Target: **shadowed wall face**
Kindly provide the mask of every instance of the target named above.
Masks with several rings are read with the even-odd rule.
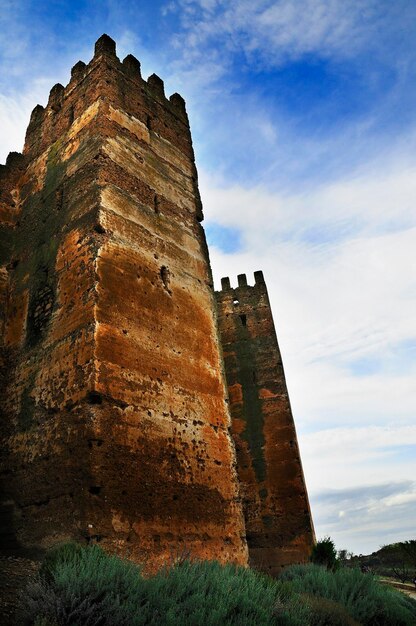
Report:
[[[222,291],[217,293],[219,323],[231,409],[233,436],[237,452],[238,472],[243,503],[250,560],[251,565],[275,576],[284,565],[307,560],[314,540],[314,533],[292,414],[266,286],[261,272],[255,272],[255,286],[248,286],[245,274],[238,277],[239,287],[232,289],[228,278],[222,280]]]
[[[230,422],[221,363],[212,280],[204,233],[192,144],[184,101],[176,94],[166,99],[162,82],[156,75],[142,81],[139,62],[129,55],[121,64],[115,54],[115,43],[105,35],[97,42],[94,59],[87,65],[79,61],[73,69],[69,85],[53,87],[47,107],[34,109],[27,134],[24,155],[16,155],[0,171],[2,186],[0,205],[5,245],[0,282],[2,304],[2,385],[6,399],[1,427],[3,450],[1,515],[4,544],[11,553],[30,556],[67,537],[94,541],[155,567],[181,552],[243,564],[247,563],[244,524],[238,493],[234,448],[228,430]]]

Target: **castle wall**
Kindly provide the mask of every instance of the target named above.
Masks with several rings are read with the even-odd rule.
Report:
[[[292,413],[266,286],[261,272],[255,272],[255,286],[248,286],[245,274],[238,277],[238,288],[232,289],[228,278],[222,279],[222,290],[217,293],[218,315],[229,395],[232,420],[232,431],[237,453],[238,472],[242,494],[250,561],[253,566],[275,576],[284,565],[307,560],[315,538]]]
[[[27,133],[24,153],[0,171],[5,181],[0,202],[5,247],[1,265],[3,389],[6,399],[1,427],[3,448],[2,465],[1,531],[6,552],[30,557],[60,540],[72,538],[98,542],[135,560],[146,560],[150,569],[182,553],[245,564],[247,560],[244,525],[235,468],[235,451],[228,431],[230,420],[222,371],[212,280],[204,233],[200,224],[202,213],[189,126],[183,100],[176,94],[166,99],[160,78],[141,79],[139,62],[130,55],[120,64],[113,41],[104,35],[97,43],[94,59],[87,65],[80,62],[73,68],[69,85],[53,87],[47,108],[35,107]]]

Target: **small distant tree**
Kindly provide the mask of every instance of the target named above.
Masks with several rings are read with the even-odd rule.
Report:
[[[392,572],[395,578],[396,578],[401,581],[400,582],[404,583],[411,580],[411,571],[409,567],[404,562],[402,563],[392,567]]]
[[[416,568],[416,540],[409,540],[400,543],[402,550],[406,555],[407,556],[407,560],[415,570]]]
[[[337,556],[337,552],[334,543],[330,537],[326,537],[318,541],[313,548],[310,559],[314,564],[325,566],[329,570],[335,571],[339,566],[339,562]]]
[[[403,583],[412,579],[412,572],[416,567],[416,540],[408,540],[403,542],[399,542],[397,545],[397,562],[393,565],[392,570],[393,576]]]
[[[340,564],[344,566],[348,565],[351,560],[354,557],[353,553],[345,549],[339,549],[337,553],[337,558]]]

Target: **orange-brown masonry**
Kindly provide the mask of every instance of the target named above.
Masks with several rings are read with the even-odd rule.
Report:
[[[233,437],[236,445],[239,477],[243,502],[248,546],[251,565],[273,575],[278,573],[282,566],[307,560],[314,541],[314,533],[293,418],[288,395],[283,368],[266,287],[262,272],[255,272],[255,286],[248,286],[245,274],[238,276],[238,288],[232,289],[228,278],[222,279],[222,291],[217,292],[218,314],[230,401]]]
[[[0,171],[0,215],[3,224],[1,254],[2,403],[1,540],[3,552],[34,557],[53,544],[69,538],[93,541],[155,568],[178,554],[191,553],[202,558],[246,564],[248,556],[236,471],[235,452],[229,432],[230,420],[216,319],[215,300],[204,232],[191,137],[183,98],[176,94],[166,99],[162,80],[153,74],[146,83],[140,76],[140,63],[130,55],[121,63],[115,53],[115,43],[106,35],[97,40],[94,58],[89,64],[76,63],[68,86],[55,85],[46,108],[36,107],[29,123],[23,155],[11,155]]]
[[[2,439],[0,520],[2,553],[31,559],[58,542],[72,538],[100,544],[156,568],[179,553],[247,565],[246,528],[241,501],[217,320],[216,304],[204,232],[191,137],[184,101],[177,93],[166,99],[162,80],[153,74],[146,82],[140,76],[140,63],[130,55],[120,63],[113,40],[104,35],[98,41],[90,64],[76,63],[68,86],[55,85],[46,108],[37,106],[32,113],[23,154],[11,154],[0,172],[1,255],[0,260],[1,345]],[[225,289],[218,297],[234,421],[252,562],[274,573],[282,564],[304,559],[312,542],[312,527],[292,419],[266,291],[260,282],[253,288]],[[244,362],[257,382],[247,385],[233,352],[251,349]],[[235,293],[242,299],[238,308],[231,303]]]

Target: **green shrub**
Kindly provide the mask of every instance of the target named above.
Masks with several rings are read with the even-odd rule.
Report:
[[[203,624],[207,626],[215,626],[219,624],[236,625],[271,625],[277,622],[272,615],[279,599],[277,587],[272,580],[249,569],[228,565],[223,566],[215,562],[189,562],[189,561],[158,574],[148,582],[148,596],[150,604],[155,608],[158,618],[154,623],[170,625],[183,624]],[[282,610],[277,623],[288,624],[297,624]]]
[[[201,562],[181,561],[150,578],[144,578],[138,566],[105,553],[97,546],[84,547],[64,545],[54,550],[46,558],[38,577],[31,582],[24,595],[23,612],[19,624],[26,626],[235,626],[353,626],[358,623],[370,626],[405,626],[416,623],[416,603],[401,594],[377,584],[371,575],[363,575],[357,570],[341,569],[334,573],[314,565],[291,567],[284,571],[280,580],[276,581],[252,570],[230,565],[223,566],[215,562]]]
[[[50,549],[46,554],[41,566],[39,573],[41,578],[50,581],[53,577],[53,573],[59,563],[64,563],[76,561],[81,555],[83,549],[81,545],[75,542],[69,542],[67,543],[59,544]]]
[[[21,623],[29,625],[33,624],[35,618],[44,618],[52,624],[82,626],[108,626],[112,625],[127,626],[131,625],[132,599],[140,600],[140,569],[131,563],[123,561],[116,557],[105,554],[98,546],[70,548],[65,545],[54,549],[46,559],[37,579],[30,583],[23,596]]]
[[[60,626],[135,626],[148,625],[169,626],[218,625],[271,626],[277,624],[288,626],[302,626],[307,624],[307,609],[301,605],[296,594],[284,585],[279,585],[272,579],[247,569],[230,565],[222,566],[215,562],[181,562],[160,572],[152,578],[143,579],[137,566],[105,553],[97,546],[73,549],[64,546],[58,549],[47,559],[39,577],[28,588],[25,595],[24,610],[21,624],[33,625],[35,617]]]
[[[336,570],[339,566],[339,562],[337,557],[337,553],[334,542],[328,537],[320,540],[313,546],[310,558],[311,562],[320,565],[324,566],[331,570]]]
[[[416,624],[416,603],[397,591],[380,585],[371,574],[362,574],[358,569],[342,568],[335,572],[331,572],[320,566],[310,564],[305,566],[299,565],[288,568],[282,573],[281,580],[290,582],[294,590],[300,593],[304,593],[334,601],[342,605],[355,620],[365,625],[372,626],[408,626]]]
[[[309,626],[360,626],[359,622],[355,621],[348,612],[345,607],[340,604],[326,598],[305,595],[301,597],[309,610]]]

